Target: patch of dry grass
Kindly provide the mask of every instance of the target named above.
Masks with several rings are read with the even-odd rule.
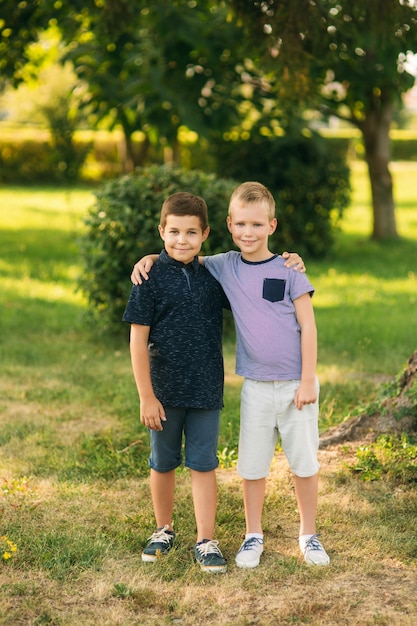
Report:
[[[113,625],[179,624],[186,626],[202,623],[215,625],[286,624],[343,625],[360,624],[413,625],[417,614],[416,581],[416,540],[414,522],[417,509],[417,495],[414,489],[394,487],[386,483],[360,483],[343,468],[352,460],[352,451],[343,447],[320,452],[321,472],[319,523],[323,541],[333,561],[328,568],[308,568],[303,562],[297,546],[298,518],[291,479],[283,456],[278,452],[268,483],[265,511],[265,550],[260,566],[254,570],[239,570],[234,563],[234,556],[245,530],[239,479],[234,470],[220,470],[218,474],[219,489],[218,538],[229,565],[226,575],[203,574],[193,560],[194,526],[188,471],[178,473],[175,518],[178,535],[176,546],[168,556],[155,564],[142,564],[140,556],[142,546],[152,531],[152,510],[147,479],[126,478],[111,482],[67,483],[31,478],[20,491],[11,484],[13,472],[9,473],[10,494],[3,491],[0,502],[4,522],[18,545],[18,552],[13,560],[0,566],[0,624]]]

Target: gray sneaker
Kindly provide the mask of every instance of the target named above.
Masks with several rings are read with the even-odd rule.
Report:
[[[175,533],[168,530],[168,525],[165,526],[156,530],[149,539],[149,541],[142,554],[142,561],[147,562],[154,562],[159,558],[169,552],[173,545],[175,538]]]
[[[309,565],[319,565],[324,566],[330,564],[330,559],[324,548],[318,538],[318,534],[314,534],[307,542],[303,552],[305,561]]]
[[[260,557],[263,551],[263,539],[252,537],[244,540],[240,547],[235,559],[236,565],[241,568],[253,568],[258,566],[260,562]]]
[[[202,570],[205,571],[215,573],[225,573],[227,569],[226,562],[218,546],[218,541],[212,540],[204,540],[201,542],[197,543],[194,549],[195,557]]]

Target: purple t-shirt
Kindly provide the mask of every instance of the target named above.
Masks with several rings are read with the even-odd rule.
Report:
[[[236,363],[236,374],[256,380],[292,380],[301,378],[301,335],[295,312],[294,300],[307,293],[313,295],[314,289],[306,275],[284,267],[285,260],[280,256],[275,256],[265,261],[253,263],[243,260],[240,252],[232,251],[226,253],[205,257],[204,264],[209,271],[221,284],[229,300],[235,321],[237,342]]]

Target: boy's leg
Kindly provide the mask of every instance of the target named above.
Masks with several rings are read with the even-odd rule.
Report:
[[[243,481],[243,491],[246,525],[246,534],[235,559],[238,567],[251,568],[258,566],[263,549],[262,514],[265,495],[266,479],[273,456],[277,440],[277,430],[275,421],[273,396],[274,382],[262,382],[245,379],[241,390],[241,414],[239,444],[239,454],[237,470]]]
[[[175,487],[175,469],[168,472],[161,472],[151,469],[150,472],[150,484],[154,511],[157,527],[162,528],[167,525],[169,530],[173,530],[172,521]]]
[[[196,409],[187,409],[184,429],[185,435],[185,465],[190,468],[191,476],[192,492],[197,530],[197,542],[205,539],[212,540],[214,532],[217,498],[216,469],[218,465],[217,451],[220,420],[220,410]]]
[[[164,431],[150,431],[151,454],[149,459],[150,471],[150,486],[154,511],[157,527],[161,528],[167,525],[168,530],[172,530],[175,483],[175,469],[181,465],[182,461],[181,450],[183,425],[185,417],[185,409],[165,406],[167,420],[164,424]]]
[[[142,554],[142,560],[146,562],[152,562],[170,550],[174,542],[175,536],[173,529],[173,514],[175,483],[175,468],[181,464],[182,427],[184,416],[184,410],[180,408],[165,407],[167,419],[163,431],[150,431],[151,454],[149,459],[150,471],[150,485],[153,505],[157,528],[150,538]]]
[[[319,540],[316,531],[316,520],[318,493],[318,474],[308,477],[304,477],[294,476],[296,497],[300,516],[300,529],[299,544],[302,552],[307,563],[313,565],[328,565],[330,560],[327,554]]]
[[[251,480],[243,479],[243,490],[246,526],[246,532],[245,539],[241,545],[235,559],[237,567],[246,568],[258,567],[263,548],[262,514],[266,485],[266,478]]]
[[[262,513],[265,496],[266,480],[265,478],[254,480],[243,479],[243,491],[246,526],[246,533],[257,533],[262,534]]]
[[[191,470],[191,474],[192,492],[197,530],[197,542],[207,539],[212,540],[214,536],[214,532],[217,497],[217,487],[215,470],[203,472]]]
[[[217,451],[220,415],[220,410],[196,409],[188,409],[185,427],[185,438],[186,466],[190,467],[194,508],[197,530],[197,542],[194,550],[195,558],[203,571],[217,573],[224,573],[227,569],[226,562],[218,546],[218,542],[214,540],[214,533],[217,497],[216,469],[218,465]]]
[[[318,400],[314,404],[306,405],[299,411],[294,404],[294,397],[300,381],[281,381],[280,390],[283,409],[279,424],[282,446],[294,476],[296,497],[300,516],[300,528],[299,545],[307,563],[321,565],[329,564],[329,558],[317,537],[316,530],[316,520],[318,493],[318,473],[319,465],[317,454],[319,444],[318,421]],[[319,392],[318,380],[316,388]]]
[[[197,542],[194,550],[195,558],[203,571],[217,573],[224,573],[227,569],[227,564],[218,546],[218,542],[213,539],[214,533],[217,495],[217,487],[215,470],[211,470],[206,472],[191,470],[192,491],[197,529]]]
[[[150,538],[142,554],[142,560],[145,562],[153,562],[170,550],[174,542],[175,534],[173,530],[172,521],[175,485],[175,469],[168,472],[161,472],[151,469],[150,478],[150,482],[152,498],[157,527],[157,529]]]
[[[295,491],[300,517],[300,535],[313,534],[317,531],[315,529],[316,521],[318,490],[318,474],[306,478],[304,477],[294,476],[295,486]]]

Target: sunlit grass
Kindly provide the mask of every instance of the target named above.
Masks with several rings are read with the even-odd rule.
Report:
[[[352,168],[352,202],[346,212],[333,254],[326,261],[308,262],[308,273],[316,289],[314,303],[319,333],[319,373],[323,382],[350,379],[360,374],[363,383],[364,378],[376,375],[395,376],[417,344],[417,317],[414,312],[417,301],[417,195],[414,182],[417,164],[393,164],[392,168],[397,204],[396,218],[400,237],[390,242],[378,242],[370,240],[371,224],[370,190],[365,163],[353,163]]]

